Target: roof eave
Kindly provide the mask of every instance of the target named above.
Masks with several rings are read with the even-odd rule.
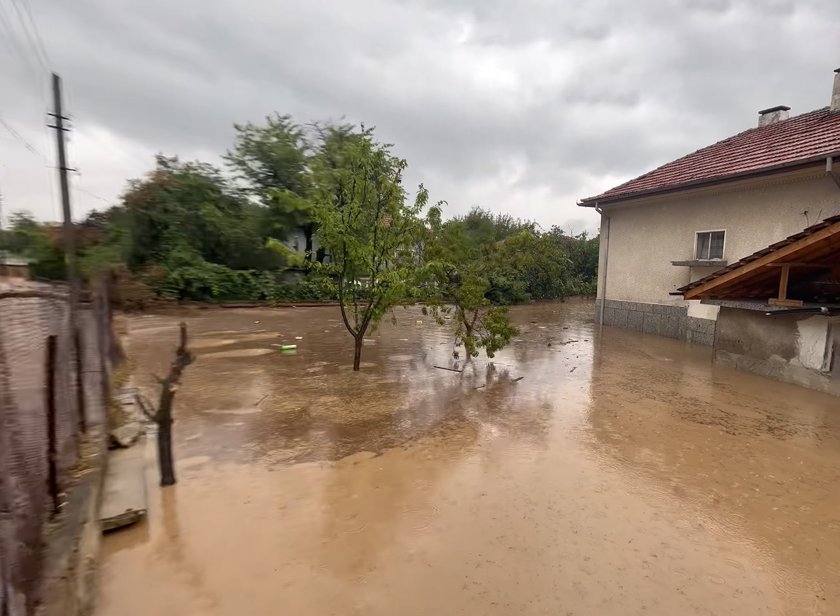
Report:
[[[833,151],[818,156],[750,171],[720,176],[713,178],[656,189],[635,192],[608,197],[598,196],[581,199],[576,205],[583,207],[593,207],[652,196],[677,192],[719,184],[751,177],[759,177],[773,174],[784,171],[789,171],[807,167],[831,157],[840,156],[840,151]]]

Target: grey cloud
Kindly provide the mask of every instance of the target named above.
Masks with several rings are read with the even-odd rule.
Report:
[[[246,9],[231,0],[184,0],[178,3],[79,0],[73,3],[31,0],[55,64],[67,81],[71,109],[79,128],[99,127],[131,151],[179,153],[189,157],[224,152],[233,137],[232,123],[258,119],[275,110],[294,114],[300,121],[341,117],[377,126],[379,136],[409,161],[409,182],[425,181],[435,197],[448,200],[450,212],[463,212],[479,198],[482,206],[540,220],[545,226],[583,219],[594,229],[595,216],[574,206],[576,200],[755,124],[757,109],[784,102],[800,113],[827,104],[832,69],[839,64],[840,19],[816,1],[715,0],[639,2],[596,0],[587,3],[505,2],[498,0],[357,0],[353,2],[250,2]],[[38,95],[2,96],[0,110],[35,138],[44,133],[31,109]],[[98,176],[99,164],[114,157],[91,146],[84,149],[86,176],[114,196],[123,181],[112,164]],[[26,89],[26,72],[6,57],[0,83],[4,92]],[[0,153],[13,152],[15,145],[0,139]],[[12,192],[23,195],[30,187],[18,185]]]

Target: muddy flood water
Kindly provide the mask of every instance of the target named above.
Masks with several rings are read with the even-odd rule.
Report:
[[[713,365],[709,348],[593,324],[593,304],[571,302],[512,308],[512,316],[522,334],[490,364],[480,359],[459,373],[433,367],[453,367],[451,334],[415,309],[399,309],[365,344],[361,374],[351,372],[352,346],[336,308],[195,311],[185,315],[198,361],[188,368],[176,400],[175,446],[179,484],[161,491],[150,450],[148,476],[149,520],[105,537],[97,615],[415,615],[840,614],[840,399]],[[136,363],[136,384],[151,395],[153,373],[164,374],[176,343],[178,315],[130,317],[130,352]],[[281,352],[276,344],[298,344],[297,352]]]

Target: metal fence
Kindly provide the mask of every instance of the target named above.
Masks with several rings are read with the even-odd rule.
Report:
[[[70,486],[84,430],[105,422],[107,386],[110,372],[109,353],[113,345],[107,297],[97,294],[79,306],[76,332],[71,330],[68,291],[64,286],[25,282],[9,283],[0,281],[0,616],[25,616],[34,610],[39,577],[42,569],[41,550],[45,523],[59,511],[62,491]]]

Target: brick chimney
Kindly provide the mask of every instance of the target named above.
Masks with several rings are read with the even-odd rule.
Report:
[[[788,119],[790,107],[780,105],[759,111],[759,121],[758,126],[761,127]]]
[[[835,73],[833,85],[833,89],[830,107],[830,112],[835,112],[840,111],[840,67],[834,71]]]

